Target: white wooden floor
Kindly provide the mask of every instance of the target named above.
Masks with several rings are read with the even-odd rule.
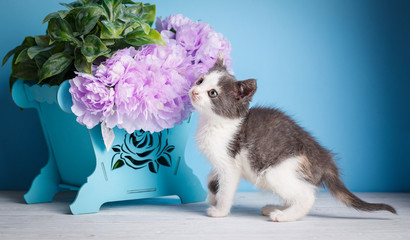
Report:
[[[273,223],[260,214],[260,208],[266,204],[278,203],[278,199],[271,194],[263,193],[238,193],[235,202],[231,215],[225,218],[210,218],[205,215],[207,203],[200,203],[180,205],[178,199],[172,198],[149,199],[105,204],[99,213],[82,215],[70,215],[68,204],[74,199],[73,193],[63,193],[56,196],[54,202],[28,205],[23,202],[23,192],[0,191],[0,240],[31,239],[96,239],[100,240],[107,239],[195,239],[284,239],[288,240],[297,239],[310,240],[308,239],[353,240],[378,239],[382,240],[395,239],[410,239],[410,193],[361,193],[357,195],[370,202],[383,202],[393,205],[398,211],[399,215],[394,215],[388,212],[364,213],[347,208],[333,198],[327,193],[318,193],[318,198],[310,214],[298,222],[284,223]]]

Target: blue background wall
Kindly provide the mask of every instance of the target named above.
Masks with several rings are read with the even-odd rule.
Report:
[[[217,31],[223,33],[232,43],[235,73],[238,79],[257,78],[259,88],[254,99],[255,104],[280,107],[314,135],[322,144],[338,154],[338,164],[342,170],[345,183],[352,191],[410,191],[410,5],[408,1],[378,1],[374,0],[328,1],[313,0],[309,1],[241,1],[235,0],[214,1],[162,0],[157,2],[157,16],[165,17],[171,14],[181,13],[193,19],[200,19],[214,26]],[[32,109],[21,111],[12,102],[9,92],[8,79],[10,72],[10,61],[0,71],[0,104],[1,109],[0,128],[0,189],[26,189],[47,159],[47,151],[37,115]],[[43,18],[49,13],[64,8],[54,0],[2,0],[0,10],[0,57],[4,55],[22,41],[26,35],[36,35],[45,33],[46,25],[41,24]],[[204,184],[210,167],[196,148],[193,136],[194,125],[186,153],[188,163]],[[242,182],[239,189],[245,191],[254,190],[250,184]]]

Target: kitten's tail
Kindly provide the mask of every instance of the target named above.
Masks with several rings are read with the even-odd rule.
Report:
[[[323,175],[323,180],[327,187],[333,195],[345,204],[350,207],[352,207],[358,210],[367,211],[374,211],[385,210],[390,212],[394,214],[397,214],[396,210],[391,206],[386,204],[380,203],[369,203],[362,200],[348,190],[344,184],[340,179],[337,167],[334,165]]]

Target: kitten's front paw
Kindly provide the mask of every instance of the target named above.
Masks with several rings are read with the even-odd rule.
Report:
[[[226,217],[229,213],[229,209],[228,211],[219,209],[213,206],[211,206],[211,207],[207,209],[207,213],[209,217]]]
[[[217,205],[217,201],[215,195],[208,195],[208,199],[210,207],[211,206],[216,206]]]

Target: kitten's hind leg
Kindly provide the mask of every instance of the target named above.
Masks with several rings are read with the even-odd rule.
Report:
[[[263,207],[261,211],[263,216],[270,216],[270,213],[275,211],[276,210],[283,210],[287,207],[279,205],[278,205],[267,205]]]
[[[281,210],[277,209],[269,214],[270,219],[275,222],[286,222],[299,220],[307,214],[313,205],[315,198],[314,191],[303,191],[306,193],[302,196],[303,195],[295,196],[297,195],[291,196],[287,196],[287,199],[284,200],[289,203],[289,207],[285,209]]]
[[[286,208],[281,210],[277,209],[273,210],[269,215],[271,220],[275,222],[295,221],[300,219],[306,215],[314,204],[316,188],[315,186],[307,182],[300,177],[299,168],[299,158],[291,158],[286,160],[278,166],[275,167],[266,172],[266,184],[284,200]]]

